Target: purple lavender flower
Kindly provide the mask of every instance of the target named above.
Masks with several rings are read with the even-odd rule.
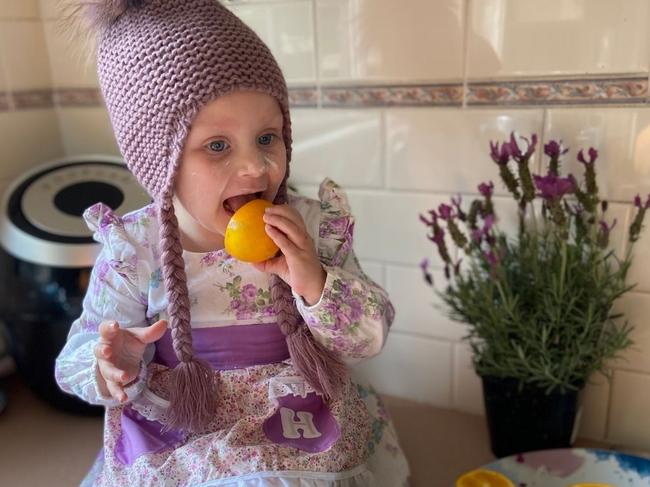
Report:
[[[493,214],[488,214],[484,219],[482,228],[476,229],[472,234],[473,239],[476,243],[480,243],[481,240],[489,235],[495,222],[495,218]]]
[[[429,210],[429,214],[432,220],[428,220],[424,215],[420,214],[420,219],[425,225],[429,226],[433,226],[437,223],[438,217],[438,215],[435,210],[431,209],[433,210]]]
[[[453,211],[452,207],[444,203],[439,205],[438,212],[440,216],[440,218],[446,221],[451,219],[453,216]]]
[[[444,239],[445,233],[444,229],[443,229],[439,227],[438,228],[436,232],[435,230],[433,236],[429,236],[428,238],[433,242],[439,245],[444,243]]]
[[[637,211],[632,223],[629,229],[629,238],[631,242],[635,242],[639,239],[642,228],[643,223],[647,210],[650,209],[650,194],[649,194],[645,203],[643,203],[640,195],[637,195],[634,200],[634,203],[637,209]]]
[[[609,234],[613,229],[616,225],[618,219],[614,219],[610,227],[604,220],[599,221],[599,224],[603,232]]]
[[[421,261],[420,266],[425,280],[431,287],[433,284],[433,277],[430,271],[429,270],[430,263],[429,259],[426,258]]]
[[[494,162],[500,165],[504,165],[507,164],[510,158],[510,147],[508,143],[503,142],[500,149],[499,147],[499,143],[490,141],[490,146],[491,150],[490,154]]]
[[[462,201],[462,198],[460,194],[456,196],[451,198],[452,203],[457,210],[460,210]]]
[[[461,207],[462,199],[460,194],[456,196],[458,197],[451,197],[452,205],[455,207],[458,218],[462,221],[466,221],[467,216]]]
[[[490,198],[493,194],[494,185],[492,181],[488,182],[490,183],[481,183],[478,188],[480,193],[486,198]]]
[[[604,220],[600,220],[599,223],[600,227],[600,231],[597,236],[597,242],[600,247],[604,249],[609,246],[609,242],[610,234],[612,230],[616,225],[617,220],[615,218],[610,227]]]
[[[635,206],[639,209],[650,209],[650,193],[645,204],[643,203],[640,195],[636,195],[634,202]]]
[[[484,233],[489,233],[491,230],[495,222],[495,219],[494,214],[490,214],[485,217],[483,229],[484,229]]]
[[[568,152],[569,149],[567,148],[563,150],[562,146],[562,142],[560,139],[559,144],[556,140],[552,140],[544,145],[544,153],[548,156],[556,159]]]
[[[575,189],[574,183],[575,179],[571,177],[562,178],[552,174],[545,176],[534,175],[535,184],[541,195],[544,199],[551,200],[559,199],[566,194],[573,193]]]
[[[491,249],[487,251],[482,252],[484,257],[488,263],[493,269],[498,265],[500,261],[499,256],[492,250],[494,249]]]
[[[597,150],[592,147],[590,147],[588,152],[589,156],[589,161],[586,161],[584,157],[583,150],[583,149],[580,150],[577,155],[577,160],[582,163],[586,166],[592,166],[596,160],[598,156],[598,154]]]
[[[535,150],[538,139],[536,134],[532,134],[530,142],[527,138],[523,137],[519,137],[527,142],[527,148],[525,152],[522,152],[517,144],[514,132],[511,132],[509,147],[509,151],[512,156],[516,161],[520,163],[528,160]]]

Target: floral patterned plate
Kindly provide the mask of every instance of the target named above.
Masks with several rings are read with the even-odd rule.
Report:
[[[498,471],[510,478],[517,487],[568,487],[577,483],[593,483],[608,484],[614,487],[650,487],[650,460],[636,456],[621,453],[613,451],[592,449],[552,449],[525,453],[500,459],[482,467],[488,469]]]

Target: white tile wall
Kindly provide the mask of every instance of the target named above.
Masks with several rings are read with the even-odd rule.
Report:
[[[358,257],[362,259],[415,266],[425,258],[429,258],[433,266],[444,266],[434,246],[427,238],[427,229],[418,218],[421,213],[426,215],[429,209],[437,208],[439,204],[448,202],[448,199],[437,195],[394,193],[386,191],[355,190],[343,187],[347,193],[352,213],[355,217],[354,248]],[[317,199],[318,186],[296,185],[300,194]],[[452,259],[456,255],[452,253]]]
[[[82,42],[67,30],[62,29],[57,20],[45,20],[43,24],[51,67],[52,83],[55,88],[92,87],[98,87],[98,81],[95,63],[93,42]]]
[[[61,132],[62,141],[66,155],[75,155],[93,153],[100,153],[120,156],[107,112],[101,108],[84,108],[61,108],[57,109],[58,120]]]
[[[51,84],[50,68],[45,38],[42,24],[39,19],[33,20],[7,21],[0,21],[0,51],[9,90],[24,90],[50,88]]]
[[[39,6],[37,0],[0,0],[0,19],[39,19]]]
[[[41,19],[55,19],[60,17],[62,12],[62,7],[61,0],[38,0],[40,15]],[[13,2],[13,0],[5,0],[9,2]]]
[[[647,450],[650,436],[650,421],[648,421],[648,404],[650,404],[650,375],[625,371],[616,371],[613,379],[607,439],[615,444],[621,444],[629,447]]]
[[[647,351],[650,350],[650,294],[630,292],[624,296],[620,300],[615,306],[615,310],[624,312],[627,320],[635,327],[631,335],[634,345],[624,353],[624,359],[617,366],[630,370],[647,373],[650,373],[650,357]]]
[[[565,171],[582,176],[584,166],[575,159],[579,150],[584,148],[586,157],[588,148],[592,146],[598,150],[599,155],[596,168],[602,197],[618,202],[631,203],[637,193],[647,194],[650,190],[650,109],[646,108],[592,108],[550,109],[547,114],[543,139],[562,139],[570,151],[566,155]]]
[[[452,341],[458,341],[467,333],[465,326],[448,318],[442,302],[431,287],[424,281],[422,272],[419,268],[393,265],[387,265],[387,282],[386,287],[396,311],[396,317],[392,328],[402,332],[431,337]],[[433,271],[434,283],[438,289],[444,289],[446,282],[443,271]]]
[[[645,230],[642,234],[641,238],[634,244],[632,251],[633,265],[629,272],[628,278],[629,284],[637,284],[636,291],[650,293],[650,272],[647,271],[650,267],[650,231],[647,230],[650,228],[650,210],[646,214],[646,220]],[[636,214],[636,208],[630,208],[628,224]]]
[[[425,257],[429,257],[434,264],[440,266],[440,260],[432,243],[426,239],[427,229],[419,220],[419,214],[424,213],[448,200],[437,195],[433,195],[354,190],[349,190],[348,195],[356,220],[355,229],[355,250],[360,258],[384,261],[383,262],[417,265]]]
[[[2,150],[0,154],[0,179],[13,179],[27,169],[49,160],[63,156],[64,152],[60,140],[60,135],[54,110],[49,109],[45,110],[28,110],[17,112],[10,112],[0,113],[0,130],[2,145]]]
[[[452,365],[451,344],[426,338],[420,338],[406,335],[391,331],[384,349],[380,355],[356,366],[356,373],[373,384],[377,389],[388,394],[403,397],[444,407],[451,407],[451,376],[449,372]]]
[[[465,343],[455,343],[453,349],[454,357],[453,380],[453,407],[458,410],[474,414],[485,415],[482,391],[482,385],[480,377],[475,372],[473,367],[471,347]]]
[[[579,436],[599,440],[605,439],[606,435],[607,418],[609,407],[610,384],[608,380],[600,374],[596,374],[590,379],[590,383],[585,388],[580,399],[582,402],[582,411],[579,428]]]
[[[316,68],[313,21],[312,1],[295,0],[294,1],[266,2],[251,4],[233,5],[229,8],[259,35],[262,40],[268,45],[285,75],[287,82],[293,84],[312,84],[316,82]]]
[[[291,114],[293,133],[293,147],[291,177],[296,184],[319,184],[326,177],[330,177],[340,185],[358,187],[381,187],[383,183],[383,158],[382,115],[381,111],[294,109]]]
[[[538,0],[471,0],[468,45],[468,76],[472,78],[485,78],[542,75],[583,75],[589,73],[615,73],[647,71],[650,54],[648,47],[648,21],[650,17],[650,4],[645,0],[554,0],[546,1],[542,7]]]
[[[318,40],[320,76],[322,81],[330,83],[344,83],[364,81],[458,80],[462,78],[462,53],[464,6],[463,0],[409,0],[407,9],[403,3],[390,0],[317,0]]]
[[[483,181],[494,180],[496,194],[506,194],[502,184],[497,184],[498,174],[497,167],[490,157],[489,140],[500,141],[509,139],[511,131],[516,130],[523,136],[530,138],[531,133],[541,133],[543,116],[543,110],[486,110],[430,109],[419,108],[415,109],[394,109],[386,112],[386,126],[388,187],[398,189],[423,190],[447,193],[452,192],[477,193],[477,186]],[[534,165],[540,159],[537,154],[530,163]]]

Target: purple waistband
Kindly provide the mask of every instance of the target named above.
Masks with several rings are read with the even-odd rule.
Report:
[[[256,365],[260,365],[280,362],[290,357],[285,338],[276,322],[270,324],[238,325],[220,327],[198,328],[192,330],[193,348],[195,356],[199,357],[207,361],[214,369],[221,370],[236,369]],[[173,349],[170,330],[168,329],[161,339],[156,342],[156,349],[153,361],[171,368],[175,367],[179,362]]]

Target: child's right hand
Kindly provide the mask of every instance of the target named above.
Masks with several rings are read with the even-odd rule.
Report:
[[[127,401],[127,396],[123,389],[138,376],[140,364],[147,344],[155,342],[163,336],[167,327],[167,321],[161,320],[147,327],[134,327],[122,330],[116,321],[100,323],[99,330],[100,339],[94,350],[97,361],[99,373],[98,377],[100,390],[103,395],[111,397],[122,402]]]

